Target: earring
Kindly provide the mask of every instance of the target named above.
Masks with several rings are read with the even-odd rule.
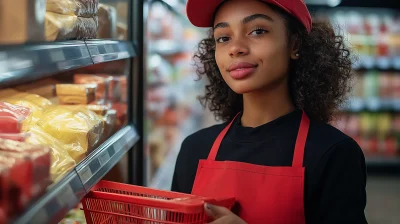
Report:
[[[296,53],[295,56],[298,57],[299,57],[299,53]]]

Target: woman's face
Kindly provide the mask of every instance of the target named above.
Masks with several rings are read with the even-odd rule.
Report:
[[[223,78],[232,90],[239,94],[243,94],[249,92],[272,89],[282,83],[286,84],[290,57],[294,58],[295,53],[288,41],[286,27],[283,19],[266,4],[256,0],[230,0],[223,4],[217,12],[215,16],[214,27],[214,36],[216,43],[216,49],[215,53],[216,61]]]

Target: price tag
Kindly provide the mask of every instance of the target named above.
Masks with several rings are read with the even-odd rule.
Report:
[[[87,48],[83,47],[81,47],[80,50],[82,57],[89,57],[90,56],[88,50],[87,52]]]
[[[84,184],[88,182],[89,180],[93,175],[91,170],[89,166],[87,167],[86,167],[79,172],[80,180],[81,178],[82,183],[84,183]]]
[[[32,222],[30,223],[48,223],[49,219],[47,212],[45,208],[41,208],[35,215],[32,219]]]
[[[101,154],[100,155],[98,159],[100,163],[101,167],[102,166],[107,163],[110,158],[108,151],[106,151]]]
[[[113,47],[111,46],[113,45],[104,45],[105,50],[107,54],[109,53],[113,53],[114,51]]]
[[[55,49],[50,51],[50,55],[52,62],[65,61],[65,59],[64,52],[60,49]]]
[[[114,148],[115,152],[117,152],[121,150],[123,146],[120,141],[121,140],[117,140],[114,144]]]
[[[89,49],[89,51],[92,56],[97,55],[99,55],[100,54],[98,48],[95,46],[90,46]]]
[[[70,207],[75,205],[76,201],[76,197],[69,183],[64,188],[63,187],[57,196],[57,201],[59,205],[63,208],[66,206]]]

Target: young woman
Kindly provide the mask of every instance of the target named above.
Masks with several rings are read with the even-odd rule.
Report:
[[[303,0],[187,0],[187,13],[189,20],[197,27],[211,27],[210,36],[200,42],[195,58],[200,64],[198,70],[199,76],[206,76],[209,80],[202,102],[207,105],[214,114],[225,122],[194,133],[185,139],[177,160],[172,189],[176,191],[211,197],[235,197],[238,207],[236,213],[214,205],[206,205],[206,211],[215,223],[244,223],[299,224],[304,223],[327,224],[353,224],[366,223],[364,212],[366,201],[366,173],[365,160],[361,149],[355,141],[328,124],[349,89],[352,67],[351,58],[341,36],[337,36],[329,25],[322,23],[313,23]]]

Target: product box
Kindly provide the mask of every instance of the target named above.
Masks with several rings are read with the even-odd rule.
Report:
[[[46,0],[0,0],[0,44],[18,44],[28,42],[39,42],[45,40],[44,33],[44,20],[46,8]]]

